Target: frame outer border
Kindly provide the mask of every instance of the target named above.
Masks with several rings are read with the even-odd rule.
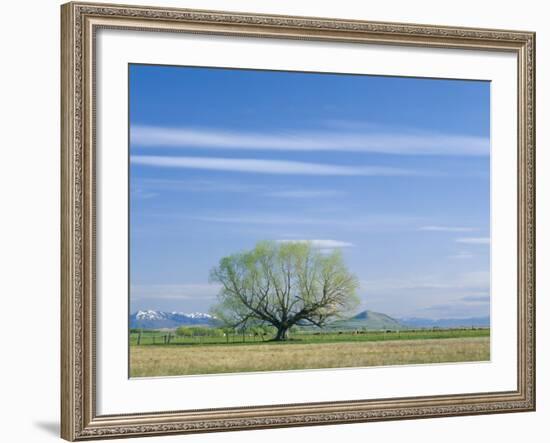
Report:
[[[190,433],[421,418],[528,411],[535,411],[535,33],[528,32],[302,17],[274,16],[255,14],[71,2],[61,6],[61,297],[61,437],[70,441],[103,438]],[[320,40],[511,51],[518,55],[518,368],[518,391],[413,398],[252,407],[105,416],[95,416],[95,197],[93,63],[93,32],[98,23],[105,20],[122,29],[142,26],[142,30],[168,32],[187,32],[295,39]]]
[[[74,70],[75,66],[74,47],[74,16],[72,8],[65,4],[61,9],[61,150],[61,258],[61,363],[61,438],[72,441],[76,436],[74,419],[74,413],[77,402],[75,398],[78,388],[76,384],[75,361],[76,355],[74,325],[74,287],[75,269],[74,264],[75,246],[74,207],[76,202],[74,197],[75,185],[74,161],[73,154],[75,150],[74,131],[74,119],[75,87]]]

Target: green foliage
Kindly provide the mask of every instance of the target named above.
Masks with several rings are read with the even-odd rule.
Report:
[[[221,259],[218,266],[211,271],[211,281],[223,284],[218,303],[211,312],[225,325],[237,328],[246,328],[270,325],[277,329],[276,339],[286,339],[288,330],[293,326],[308,325],[322,326],[353,311],[358,304],[356,292],[358,285],[356,277],[349,272],[339,251],[334,251],[328,254],[322,253],[307,242],[260,242],[251,250],[231,255]]]
[[[486,337],[490,336],[490,328],[438,329],[431,329],[394,331],[380,330],[376,331],[358,329],[353,331],[347,330],[314,330],[310,329],[302,330],[296,328],[291,332],[290,341],[276,343],[282,345],[324,343],[367,342],[436,339],[449,339]],[[140,346],[154,345],[159,346],[202,346],[243,345],[243,333],[229,328],[226,333],[222,328],[200,328],[203,335],[179,335],[173,336],[169,344],[164,342],[165,331],[143,331]],[[244,330],[244,342],[248,345],[261,344],[268,341],[276,332],[276,328],[269,326],[257,326]],[[138,333],[131,333],[129,343],[133,346],[137,345]],[[264,336],[260,335],[263,328]]]
[[[176,335],[182,337],[188,337],[193,335],[192,332],[191,328],[183,326],[176,328]]]
[[[176,335],[179,337],[223,337],[225,333],[224,328],[214,328],[198,326],[181,326],[176,329]]]

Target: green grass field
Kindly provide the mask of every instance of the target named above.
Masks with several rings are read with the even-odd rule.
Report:
[[[453,330],[426,330],[393,332],[371,331],[356,334],[331,332],[317,334],[304,332],[293,334],[290,341],[282,342],[263,341],[260,337],[236,335],[229,337],[176,337],[173,332],[168,345],[168,331],[148,331],[141,334],[140,345],[137,345],[138,334],[130,334],[130,368],[132,377],[203,374],[330,368],[358,367],[452,362],[489,361],[489,329],[457,329]]]
[[[344,332],[326,332],[318,333],[301,331],[297,333],[291,334],[291,340],[284,342],[269,342],[275,345],[303,344],[312,343],[353,342],[400,340],[435,339],[481,337],[487,337],[490,333],[488,328],[472,329],[407,330],[401,331],[367,331],[359,333]],[[131,346],[138,345],[164,345],[170,346],[179,345],[212,345],[249,344],[260,344],[269,341],[269,336],[260,337],[249,334],[233,334],[225,337],[221,336],[202,336],[188,337],[178,336],[172,331],[143,330],[140,339],[138,333],[131,333],[129,338]]]

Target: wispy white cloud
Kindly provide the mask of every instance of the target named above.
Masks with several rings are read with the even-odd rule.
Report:
[[[450,290],[476,290],[475,295],[479,295],[479,290],[488,291],[490,279],[490,273],[487,271],[472,271],[470,272],[465,272],[454,275],[445,275],[426,277],[422,277],[412,276],[408,278],[385,279],[371,280],[361,280],[361,286],[364,290],[368,291],[384,293],[395,292],[400,292],[412,290],[419,291],[432,290],[437,291],[449,289]]]
[[[449,258],[454,259],[464,260],[465,259],[470,259],[474,257],[474,255],[468,252],[462,251],[450,256],[449,257]]]
[[[213,148],[222,149],[253,150],[318,151],[372,152],[390,154],[421,155],[446,155],[487,156],[489,152],[489,138],[479,137],[449,134],[387,131],[383,132],[338,130],[304,131],[278,131],[274,133],[263,133],[228,131],[215,128],[167,127],[132,125],[131,132],[131,142],[133,147]]]
[[[198,215],[178,215],[179,218],[204,222],[229,224],[248,225],[256,225],[260,226],[269,225],[280,227],[299,226],[311,227],[316,226],[336,226],[346,229],[361,231],[378,231],[411,230],[411,226],[417,223],[420,218],[406,215],[392,214],[382,214],[366,216],[333,217],[333,216],[324,217],[317,214],[303,215],[284,215],[277,213],[244,213],[240,214],[218,215],[219,214]],[[159,214],[158,217],[166,217]]]
[[[174,301],[181,300],[208,299],[214,299],[219,292],[222,285],[205,283],[198,283],[194,284],[167,284],[131,285],[130,291],[132,300],[147,299],[173,299]]]
[[[132,187],[131,191],[131,195],[133,198],[140,199],[149,199],[158,196],[158,193],[148,191],[140,187]]]
[[[271,197],[274,197],[296,199],[321,198],[336,197],[344,195],[345,193],[341,191],[329,190],[317,190],[297,189],[292,190],[286,190],[280,191],[268,192],[264,195]]]
[[[456,242],[466,244],[490,244],[490,238],[488,237],[467,237],[463,238],[460,238],[456,239]]]
[[[235,216],[229,215],[208,215],[186,216],[183,218],[200,221],[227,224],[239,224],[280,225],[285,226],[292,225],[327,224],[331,221],[318,218],[293,216],[285,216],[274,214],[244,214]]]
[[[411,275],[407,277],[365,280],[360,281],[361,293],[366,308],[398,317],[409,316],[426,316],[426,312],[430,312],[429,316],[435,318],[488,315],[489,309],[488,297],[490,292],[490,273],[486,271],[472,271],[428,276],[416,275]]]
[[[423,231],[444,232],[469,232],[477,230],[475,229],[477,228],[467,227],[445,226],[423,226],[418,229],[418,230]]]
[[[481,317],[488,317],[490,314],[489,308],[487,304],[480,304],[464,303],[453,301],[448,303],[435,304],[424,308],[424,311],[428,312],[430,317],[435,318],[454,318],[458,319],[462,318]]]
[[[135,178],[136,184],[132,189],[132,195],[141,198],[148,198],[145,196],[156,196],[159,191],[178,192],[248,193],[259,194],[267,197],[296,199],[323,198],[337,197],[347,194],[343,191],[328,189],[302,188],[294,188],[282,186],[276,187],[272,186],[252,184],[226,180],[181,179],[167,179]]]
[[[305,239],[281,239],[276,242],[283,243],[309,243],[312,247],[320,249],[326,249],[347,248],[355,246],[353,243],[342,241],[327,239],[311,239],[309,240]]]
[[[490,296],[487,294],[484,294],[480,295],[474,295],[466,296],[461,298],[461,301],[469,303],[489,303],[490,301]]]
[[[409,279],[399,279],[377,280],[365,280],[361,281],[361,287],[368,292],[372,291],[375,292],[386,293],[395,291],[428,290],[437,290],[454,288],[456,285],[449,281],[430,279],[418,279],[413,278]]]
[[[254,191],[263,191],[265,187],[253,186],[237,182],[222,180],[188,179],[170,179],[148,178],[140,178],[133,178],[132,181],[136,183],[136,188],[153,191],[184,192],[229,192],[242,193]]]
[[[247,159],[200,157],[183,157],[161,156],[133,155],[131,159],[132,164],[159,167],[180,168],[210,170],[251,173],[297,175],[319,175],[342,176],[402,176],[427,175],[423,172],[405,169],[379,166],[349,166],[277,160]]]

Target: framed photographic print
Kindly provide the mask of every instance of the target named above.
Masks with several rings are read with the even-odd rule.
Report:
[[[62,5],[62,438],[72,440],[313,425],[535,410],[535,35],[529,32],[81,3]]]

